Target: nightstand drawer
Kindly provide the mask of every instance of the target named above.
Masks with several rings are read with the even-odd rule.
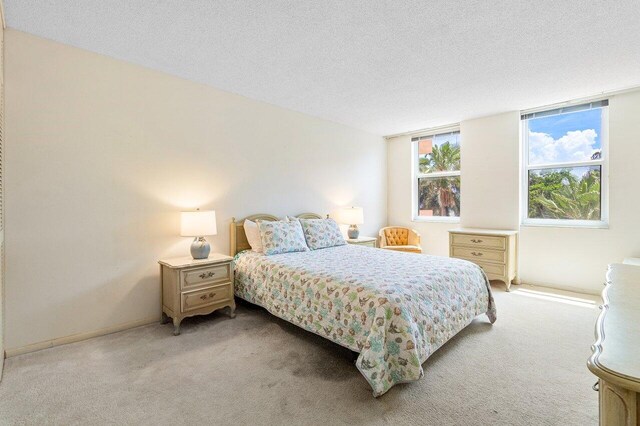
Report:
[[[470,235],[464,234],[452,234],[452,244],[456,245],[475,246],[473,247],[486,248],[500,250],[506,250],[506,240],[504,237],[498,236]]]
[[[201,268],[182,271],[181,288],[183,290],[194,288],[207,284],[230,280],[230,267],[229,263],[224,265],[218,265]]]
[[[376,246],[376,245],[375,241],[368,241],[366,242],[355,243],[353,244],[364,246],[371,247],[375,248]]]
[[[474,261],[477,265],[481,267],[484,272],[489,276],[499,276],[501,277],[505,275],[506,271],[506,266],[503,264],[496,264],[488,263],[484,262]]]
[[[359,237],[361,238],[353,239],[346,239],[345,241],[349,244],[365,246],[370,247],[377,248],[377,238],[369,237]]]
[[[211,305],[228,301],[232,296],[232,288],[230,284],[224,284],[211,287],[205,289],[193,291],[181,294],[181,312],[187,312]]]
[[[463,258],[475,261],[493,262],[502,263],[506,263],[506,259],[505,252],[503,251],[481,249],[479,248],[475,249],[473,248],[459,247],[453,246],[452,251],[453,257]]]

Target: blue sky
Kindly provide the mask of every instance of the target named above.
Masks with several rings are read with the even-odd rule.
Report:
[[[602,108],[593,109],[532,119],[529,122],[529,130],[533,132],[545,133],[557,140],[571,131],[591,129],[595,130],[596,134],[594,149],[600,149],[601,119]]]
[[[528,139],[529,152],[528,159],[530,165],[556,163],[589,161],[594,153],[601,150],[602,108],[586,110],[531,119],[527,121],[529,134]]]

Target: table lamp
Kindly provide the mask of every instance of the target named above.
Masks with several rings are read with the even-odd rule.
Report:
[[[205,211],[195,210],[197,211],[181,212],[181,236],[194,237],[190,250],[193,259],[207,259],[210,253],[210,245],[203,236],[208,235],[217,235],[216,218],[215,210]]]
[[[341,222],[345,224],[349,224],[348,235],[349,239],[357,239],[359,236],[359,230],[357,225],[364,224],[363,215],[363,209],[360,207],[343,208],[340,214]]]

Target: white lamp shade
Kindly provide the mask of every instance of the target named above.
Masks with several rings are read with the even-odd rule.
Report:
[[[199,211],[181,212],[181,236],[190,236],[197,237],[209,235],[217,235],[216,216],[215,211],[212,210],[208,211]]]
[[[360,207],[351,207],[349,208],[345,208],[341,210],[339,214],[339,218],[340,222],[344,224],[355,225],[359,225],[364,223],[363,213],[363,209]]]

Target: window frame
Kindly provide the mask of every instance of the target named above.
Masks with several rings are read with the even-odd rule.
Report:
[[[597,107],[602,109],[601,120],[601,133],[600,137],[601,147],[601,158],[597,160],[589,160],[581,162],[567,162],[549,163],[529,165],[529,154],[528,119],[520,119],[521,148],[521,181],[520,188],[521,210],[521,225],[529,227],[601,228],[606,230],[609,226],[609,192],[608,181],[609,157],[608,153],[609,137],[609,104]],[[580,167],[587,167],[591,166],[601,166],[600,181],[600,220],[553,219],[533,218],[528,218],[529,184],[529,170],[553,169]],[[590,100],[564,104],[559,108],[569,108],[596,102],[607,100],[607,97]],[[522,111],[521,115],[536,112],[544,112],[551,111],[560,107],[547,107],[526,111]],[[578,111],[567,111],[566,114],[570,113]],[[564,114],[562,112],[553,115]]]
[[[459,223],[462,210],[461,204],[459,216],[419,216],[419,202],[418,197],[419,183],[419,179],[424,178],[453,177],[460,177],[461,184],[462,152],[461,157],[460,169],[456,171],[452,171],[425,173],[420,173],[419,163],[419,138],[428,137],[434,138],[438,135],[460,132],[460,145],[462,148],[462,137],[459,123],[453,125],[440,127],[426,130],[417,134],[412,134],[410,139],[412,154],[412,213],[411,217],[413,222],[448,223]],[[418,139],[414,141],[414,137]]]

